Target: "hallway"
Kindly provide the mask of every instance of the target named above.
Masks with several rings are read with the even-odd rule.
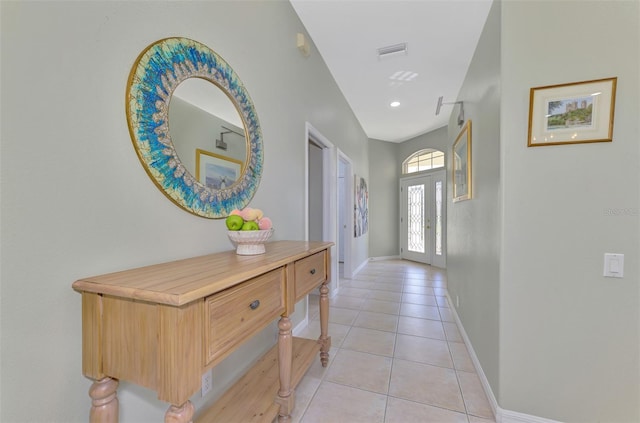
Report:
[[[341,279],[339,293],[331,299],[329,334],[332,338],[329,367],[323,369],[317,359],[296,390],[296,405],[292,421],[303,423],[322,422],[327,423],[426,422],[449,423],[487,423],[495,421],[491,409],[446,299],[446,272],[440,269],[408,261],[396,260],[370,261],[352,280]],[[319,337],[318,296],[310,296],[309,325],[298,336],[313,338]]]

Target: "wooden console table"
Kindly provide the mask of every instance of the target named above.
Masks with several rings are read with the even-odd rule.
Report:
[[[294,405],[294,390],[319,351],[323,367],[327,365],[331,341],[328,332],[328,282],[330,278],[330,243],[317,242],[279,241],[266,244],[266,254],[251,256],[240,256],[231,251],[171,262],[82,279],[73,283],[73,288],[82,294],[82,372],[94,381],[89,393],[92,400],[90,422],[116,422],[118,418],[118,380],[126,380],[156,391],[159,399],[171,404],[165,415],[165,422],[184,423],[192,421],[195,409],[189,398],[200,389],[202,373],[215,366],[244,342],[279,317],[277,345],[264,356],[209,409],[200,414],[202,422],[271,422],[278,416],[280,422],[289,421]],[[320,286],[320,337],[317,341],[292,337],[292,324],[289,317],[293,312],[295,303]]]

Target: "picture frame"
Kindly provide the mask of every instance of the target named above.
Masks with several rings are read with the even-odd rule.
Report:
[[[617,77],[538,87],[530,88],[528,147],[601,142],[611,142],[613,133],[615,100]]]
[[[362,177],[354,175],[354,237],[357,238],[367,233],[368,231],[368,221],[369,223],[368,214],[368,205],[369,195],[366,180]]]
[[[233,185],[238,179],[242,173],[242,169],[243,165],[242,161],[229,157],[224,156],[201,149],[196,149],[196,177],[198,181],[207,187],[218,190],[226,189]]]
[[[468,200],[472,198],[472,175],[471,171],[472,157],[471,143],[472,141],[472,127],[471,120],[468,120],[461,130],[453,144],[452,151],[452,166],[453,196],[453,203]]]

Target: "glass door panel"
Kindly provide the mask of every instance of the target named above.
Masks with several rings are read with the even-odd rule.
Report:
[[[401,258],[420,262],[430,264],[431,259],[431,209],[430,205],[431,191],[431,176],[422,176],[402,179],[400,188],[401,220],[400,224],[401,244]]]

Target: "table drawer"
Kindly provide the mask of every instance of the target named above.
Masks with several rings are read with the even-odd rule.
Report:
[[[310,292],[320,284],[327,279],[326,268],[326,251],[320,252],[295,262],[295,297],[297,301]]]
[[[206,315],[205,328],[205,366],[223,358],[232,350],[257,332],[265,327],[285,311],[284,290],[285,278],[284,268],[280,268],[270,272],[205,299],[205,311]]]

